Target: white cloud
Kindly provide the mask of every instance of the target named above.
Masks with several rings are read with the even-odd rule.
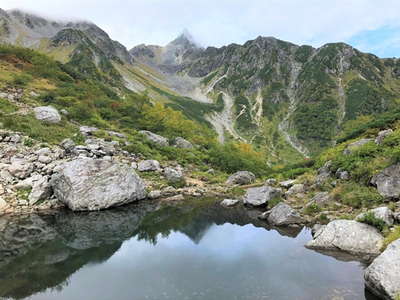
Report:
[[[300,44],[311,44],[318,46],[326,42],[347,41],[353,36],[361,32],[387,26],[400,26],[400,0],[332,0],[328,1],[316,0],[217,0],[101,0],[1,0],[0,7],[5,9],[20,8],[55,18],[70,18],[87,19],[92,21],[104,29],[115,39],[130,47],[139,43],[166,44],[186,27],[201,44],[220,46],[233,42],[242,43],[259,35],[268,36],[273,36]]]

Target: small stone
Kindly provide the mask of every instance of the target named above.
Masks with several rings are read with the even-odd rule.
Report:
[[[241,201],[234,199],[224,199],[220,204],[225,207],[231,207],[236,205]]]
[[[145,160],[140,162],[139,162],[138,166],[138,170],[142,172],[157,171],[161,170],[159,162],[156,160]]]

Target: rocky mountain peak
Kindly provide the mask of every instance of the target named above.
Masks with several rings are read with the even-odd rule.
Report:
[[[197,43],[191,34],[187,29],[184,29],[183,31],[178,37],[168,44],[169,45],[180,46],[186,48],[197,48],[199,47]]]

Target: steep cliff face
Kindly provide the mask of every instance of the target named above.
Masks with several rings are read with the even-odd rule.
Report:
[[[340,132],[342,124],[359,116],[380,113],[393,107],[400,88],[399,59],[381,59],[373,55],[363,53],[343,43],[328,44],[316,49],[310,46],[300,46],[269,37],[260,37],[241,45],[234,44],[220,48],[183,48],[169,69],[164,66],[168,61],[157,65],[157,60],[152,60],[152,65],[180,76],[184,81],[188,78],[198,79],[203,95],[215,100],[215,96],[221,93],[230,111],[223,111],[225,118],[224,131],[245,140],[267,145],[277,152],[286,148],[281,139],[304,156],[320,151],[324,147],[331,145],[336,135]],[[142,57],[157,56],[152,49],[141,45]],[[135,51],[131,51],[132,56],[137,57]],[[159,53],[163,53],[163,48],[158,48]],[[233,122],[228,127],[229,119]]]

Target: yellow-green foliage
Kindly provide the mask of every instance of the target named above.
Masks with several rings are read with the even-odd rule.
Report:
[[[385,238],[382,250],[384,250],[386,249],[388,245],[397,240],[400,239],[400,226],[396,226],[393,231],[390,232]]]

